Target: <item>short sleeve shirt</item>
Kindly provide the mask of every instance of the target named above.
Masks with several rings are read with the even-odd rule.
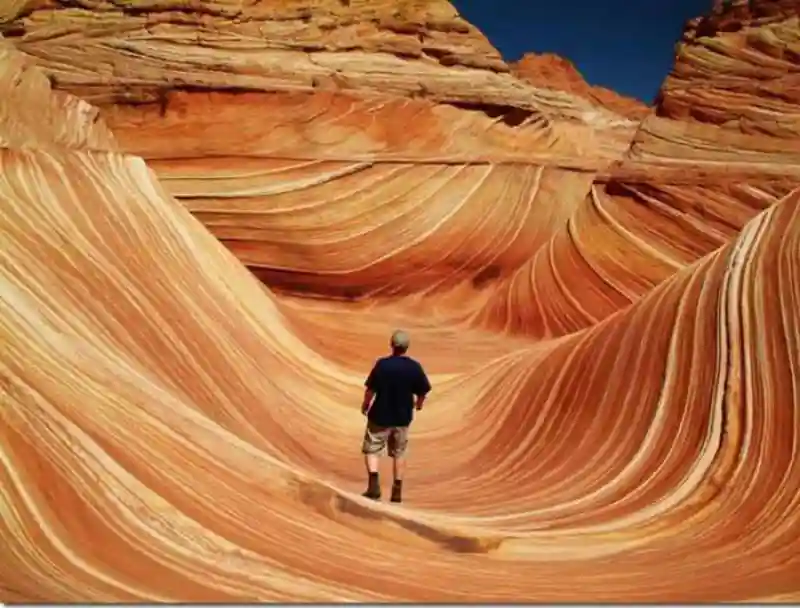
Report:
[[[405,355],[391,355],[377,360],[365,382],[365,386],[375,393],[375,399],[368,413],[368,420],[379,427],[407,427],[413,419],[414,397],[426,395],[431,389],[429,379],[420,363]]]

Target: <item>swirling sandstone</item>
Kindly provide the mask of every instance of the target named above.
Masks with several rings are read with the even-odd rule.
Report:
[[[387,35],[383,5],[285,3],[280,9],[207,2],[201,16],[152,1],[133,14],[120,3],[98,0],[77,5],[8,3],[0,22],[19,52],[0,40],[0,337],[1,341],[0,482],[0,600],[81,601],[393,601],[793,601],[800,599],[800,463],[800,172],[795,141],[797,99],[752,90],[731,110],[722,68],[760,74],[778,89],[798,71],[792,3],[733,32],[685,41],[657,109],[639,125],[563,93],[538,90],[508,75],[490,45],[444,3],[402,3],[404,27]],[[415,426],[405,506],[365,503],[357,451],[362,422],[357,406],[363,375],[395,326],[406,326],[436,388]],[[324,90],[308,85],[300,63],[290,76],[277,74],[317,32],[318,60],[347,62],[349,81]],[[410,51],[376,77],[401,41],[425,40],[430,30],[461,66],[445,66]],[[676,84],[700,63],[719,100]],[[690,94],[714,111],[692,116],[666,107]],[[412,98],[412,81],[437,92]],[[324,33],[317,15],[340,27]],[[739,115],[738,124],[704,116]],[[742,53],[744,40],[763,39]]]

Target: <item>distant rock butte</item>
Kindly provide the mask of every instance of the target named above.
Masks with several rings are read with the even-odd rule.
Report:
[[[540,54],[528,53],[516,62],[510,64],[512,73],[538,87],[550,88],[565,91],[587,99],[598,105],[619,114],[635,120],[642,119],[650,112],[651,108],[643,102],[634,98],[624,96],[604,87],[589,85],[571,61],[557,55],[548,53]]]

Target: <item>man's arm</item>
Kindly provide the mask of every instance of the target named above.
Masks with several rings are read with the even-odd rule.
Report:
[[[419,379],[415,391],[416,397],[415,408],[417,411],[421,410],[425,401],[427,395],[432,388],[428,378],[421,365],[419,368]]]
[[[365,381],[365,389],[361,408],[362,414],[366,415],[371,407],[376,390],[376,383],[378,365],[376,363]]]
[[[366,415],[369,411],[374,397],[374,391],[369,388],[365,388],[364,396],[361,408],[362,414]]]

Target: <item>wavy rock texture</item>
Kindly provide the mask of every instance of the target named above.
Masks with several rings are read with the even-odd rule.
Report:
[[[404,20],[418,24],[417,34],[386,34],[382,5],[285,3],[278,9],[209,2],[202,16],[152,2],[133,14],[120,3],[97,1],[67,8],[60,3],[6,3],[2,28],[22,54],[0,45],[0,255],[2,408],[0,412],[1,600],[90,601],[308,600],[606,601],[800,600],[800,177],[794,128],[798,105],[788,92],[779,104],[769,92],[797,73],[796,14],[790,6],[709,37],[686,37],[656,113],[637,125],[555,91],[514,98],[521,83],[505,72],[487,42],[443,3],[402,3]],[[436,388],[415,426],[404,506],[365,502],[358,447],[363,421],[358,410],[363,375],[395,326],[406,326]],[[301,68],[282,78],[273,70],[302,55],[293,41],[314,30],[318,14],[334,20],[315,61],[351,61],[349,84],[321,90],[306,86]],[[437,39],[461,64],[451,67],[406,53],[396,63],[386,41],[425,39],[437,18],[460,24]],[[722,123],[666,110],[694,69],[712,91],[689,93],[739,121]],[[724,86],[765,68],[765,88],[741,94],[737,110]],[[429,97],[409,97],[424,64],[440,88]],[[370,74],[379,56],[390,62],[383,91]],[[289,48],[275,59],[255,48],[278,42]],[[348,51],[335,51],[347,18],[351,27]],[[93,108],[67,91],[95,101],[115,139]]]

